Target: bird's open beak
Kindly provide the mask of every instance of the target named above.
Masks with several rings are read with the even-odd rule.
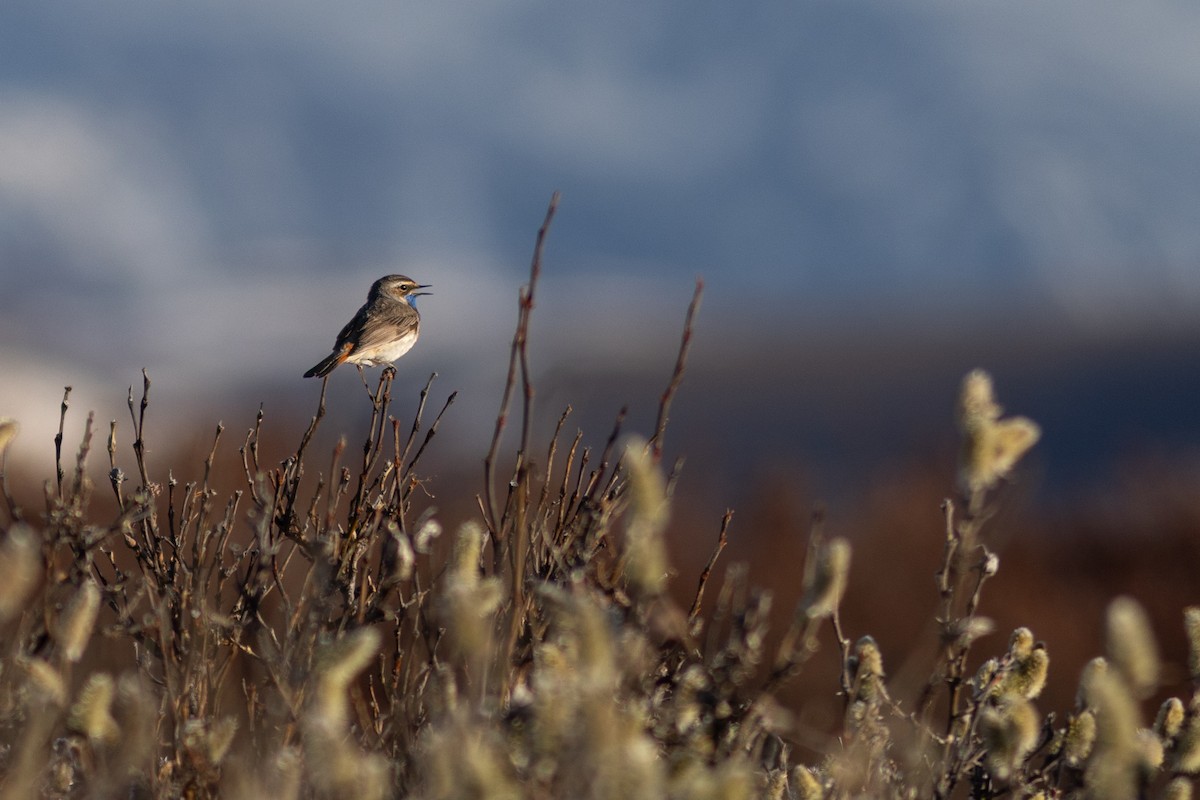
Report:
[[[418,292],[410,294],[412,297],[419,296],[431,295],[431,292]],[[414,288],[420,289],[429,288],[433,285],[418,285]]]

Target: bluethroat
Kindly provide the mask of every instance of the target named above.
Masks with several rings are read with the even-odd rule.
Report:
[[[367,301],[338,335],[332,353],[305,373],[304,377],[324,377],[345,361],[362,367],[389,364],[409,351],[419,336],[420,316],[414,305],[414,298],[431,293],[417,291],[430,286],[418,284],[404,275],[388,275],[374,282],[369,291]]]

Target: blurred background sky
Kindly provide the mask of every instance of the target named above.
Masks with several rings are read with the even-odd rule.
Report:
[[[1044,424],[1043,472],[1053,476],[1093,474],[1133,451],[1188,457],[1198,446],[1200,296],[1200,7],[1188,2],[860,0],[727,3],[644,0],[581,4],[542,0],[157,2],[146,0],[9,0],[0,13],[0,411],[24,425],[13,455],[48,469],[63,384],[74,385],[73,405],[126,425],[125,389],[149,369],[160,419],[249,427],[258,403],[310,413],[319,386],[299,376],[324,355],[377,276],[399,271],[431,284],[420,345],[399,364],[414,390],[435,369],[442,392],[462,390],[448,430],[481,457],[537,227],[553,190],[564,195],[551,235],[532,337],[545,411],[552,418],[567,400],[608,418],[622,402],[640,403],[643,430],[669,372],[695,277],[708,285],[673,445],[718,457],[730,480],[747,479],[765,463],[802,464],[826,476],[832,492],[874,464],[953,440],[951,411],[960,376],[975,365],[995,372],[1001,403]],[[335,372],[333,391],[355,397],[356,374]]]

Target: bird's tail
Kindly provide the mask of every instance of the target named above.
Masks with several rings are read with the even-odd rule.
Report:
[[[335,368],[345,361],[348,353],[342,351],[338,351],[331,354],[305,373],[303,377],[307,378],[312,377],[325,377]]]

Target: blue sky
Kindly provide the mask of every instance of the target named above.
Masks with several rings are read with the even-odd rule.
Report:
[[[930,0],[721,3],[663,0],[576,4],[538,0],[437,2],[152,2],[145,0],[16,1],[0,11],[0,366],[0,407],[41,420],[45,395],[67,382],[116,401],[145,365],[179,398],[213,401],[227,391],[297,375],[317,360],[378,275],[400,271],[435,285],[413,369],[448,371],[460,385],[493,380],[537,228],[552,190],[564,192],[551,241],[542,314],[546,361],[660,358],[671,350],[694,277],[706,277],[711,335],[732,348],[792,340],[805,325],[919,324],[924,319],[1048,320],[1066,330],[1182,324],[1200,312],[1200,7],[1170,0],[1132,4],[1087,0],[970,3]]]

